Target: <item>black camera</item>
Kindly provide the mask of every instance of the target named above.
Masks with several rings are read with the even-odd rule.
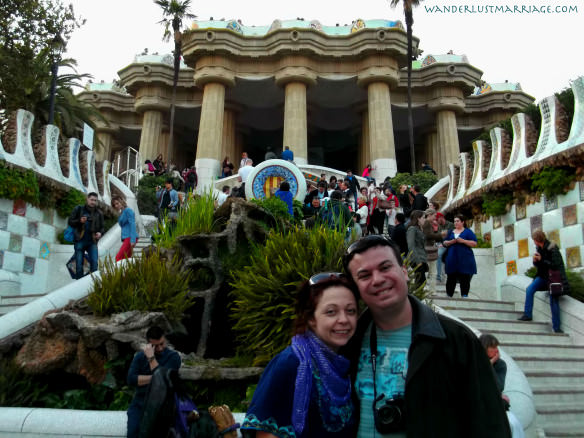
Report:
[[[383,393],[374,400],[373,405],[374,421],[376,429],[380,434],[385,434],[397,432],[405,430],[405,401],[402,396],[398,396],[391,399],[385,399],[385,395]],[[382,405],[379,408],[378,405]]]

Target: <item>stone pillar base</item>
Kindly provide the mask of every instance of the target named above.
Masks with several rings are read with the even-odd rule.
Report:
[[[297,165],[304,165],[308,164],[307,159],[303,157],[295,157],[294,159],[294,163]]]
[[[197,186],[196,193],[200,194],[205,193],[209,190],[210,187],[213,187],[217,177],[220,173],[220,164],[219,160],[208,158],[199,158],[195,160],[196,171],[197,169],[198,182]]]
[[[394,177],[397,172],[397,164],[396,160],[392,158],[388,159],[386,158],[382,158],[371,161],[371,163],[373,170],[370,175],[376,180],[377,185],[380,185],[387,176]]]

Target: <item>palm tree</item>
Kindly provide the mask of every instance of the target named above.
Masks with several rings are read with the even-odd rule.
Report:
[[[413,18],[412,8],[418,6],[422,0],[390,0],[391,7],[396,7],[399,3],[403,3],[407,35],[407,89],[408,111],[408,120],[409,142],[411,166],[411,172],[414,173],[416,168],[414,145],[413,120],[412,109],[411,83],[412,61],[414,60],[412,44],[412,26],[414,21]]]
[[[182,34],[180,31],[183,19],[194,19],[196,16],[188,12],[192,0],[155,0],[155,3],[162,8],[164,18],[159,23],[164,24],[165,28],[163,36],[163,41],[169,41],[171,36],[170,28],[174,33],[174,42],[175,46],[174,53],[174,69],[173,84],[170,114],[170,128],[168,150],[168,162],[170,163],[172,158],[173,144],[175,107],[176,91],[180,67],[180,63],[182,46]]]

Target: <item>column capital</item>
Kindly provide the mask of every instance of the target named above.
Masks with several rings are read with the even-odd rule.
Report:
[[[134,105],[135,111],[138,113],[143,113],[147,111],[156,111],[165,112],[170,109],[171,99],[171,91],[164,87],[151,85],[141,87],[137,90]]]
[[[357,81],[358,86],[362,87],[366,87],[372,83],[379,82],[387,83],[391,88],[397,86],[399,79],[399,71],[391,67],[385,66],[370,66],[359,71]]]
[[[289,83],[294,82],[299,82],[305,84],[307,87],[316,85],[317,80],[317,76],[315,72],[311,69],[307,67],[301,66],[287,66],[277,71],[275,75],[275,81],[278,86],[284,86]]]
[[[453,111],[458,114],[463,112],[465,107],[463,91],[460,88],[452,86],[445,86],[441,87],[435,87],[430,91],[430,95],[427,101],[427,107],[429,111],[434,112],[445,110]]]
[[[235,86],[235,76],[234,72],[222,66],[212,66],[208,65],[196,69],[194,76],[194,81],[196,86],[202,88],[209,83],[219,83],[227,87],[231,87]]]

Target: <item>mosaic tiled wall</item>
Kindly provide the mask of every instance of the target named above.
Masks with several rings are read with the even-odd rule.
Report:
[[[582,255],[584,251],[584,182],[579,182],[569,193],[550,199],[541,199],[538,203],[530,205],[514,205],[509,213],[503,216],[491,218],[486,222],[482,223],[474,222],[472,227],[476,234],[492,242],[498,287],[508,275],[524,274],[532,266],[532,257],[535,251],[535,245],[531,237],[532,232],[542,228],[549,240],[556,242],[559,246],[567,269],[579,269],[583,267]]]
[[[49,273],[49,262],[52,246],[57,242],[56,238],[57,232],[66,226],[65,219],[61,218],[52,211],[44,211],[20,201],[15,201],[0,199],[0,270],[8,271],[19,276],[21,287],[20,294],[39,293],[44,292],[47,277]]]

